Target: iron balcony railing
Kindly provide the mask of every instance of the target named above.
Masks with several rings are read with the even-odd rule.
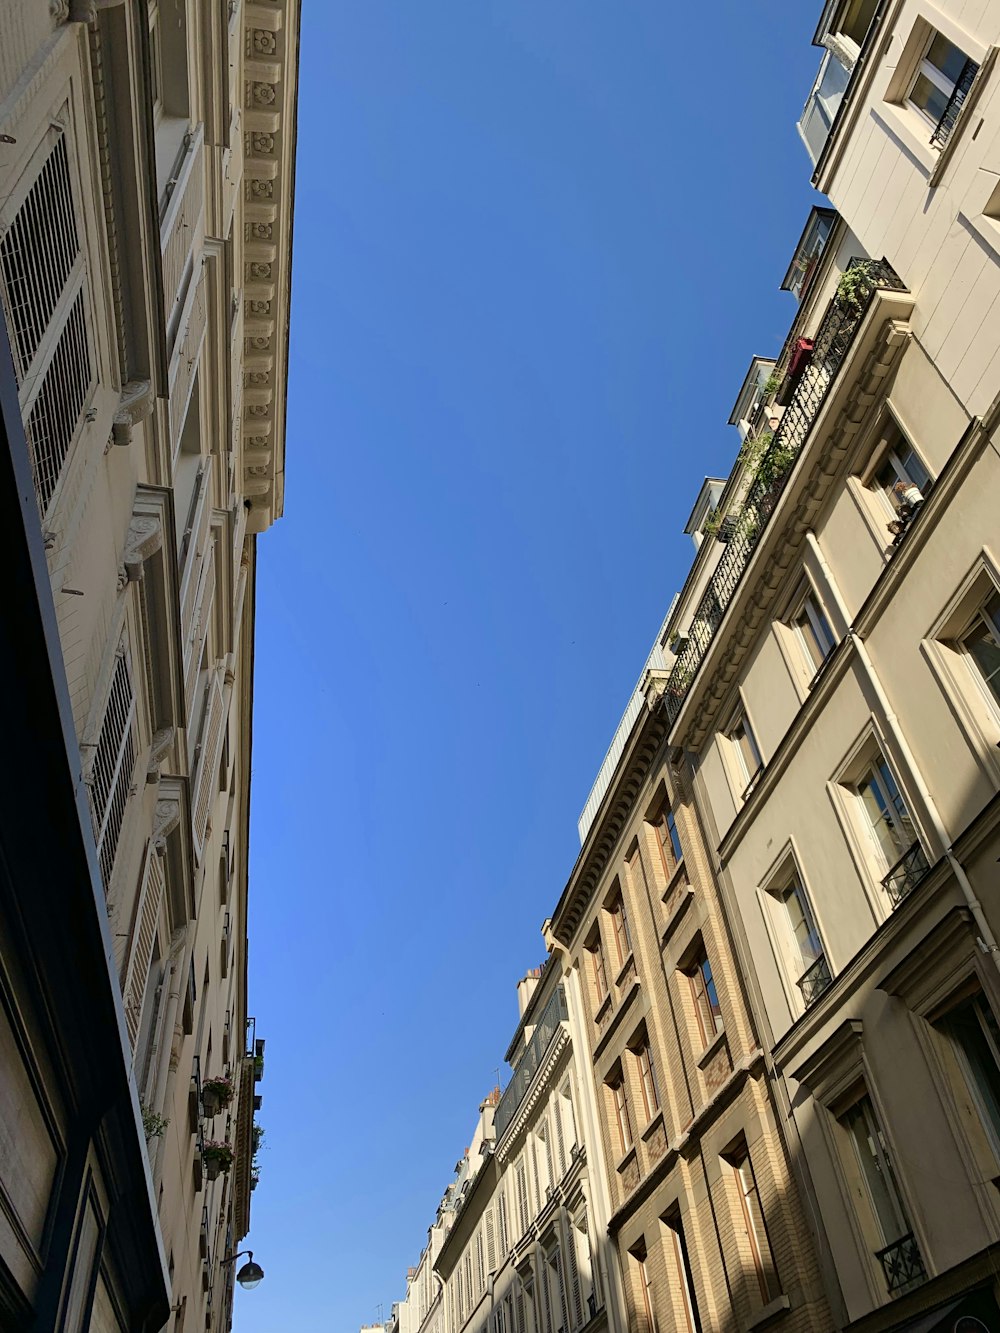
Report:
[[[914,842],[883,878],[882,884],[895,907],[916,887],[928,872],[929,866],[923,850],[919,842]]]
[[[825,956],[821,954],[798,980],[797,984],[801,992],[804,1004],[808,1008],[825,992],[832,983],[832,975]]]
[[[948,142],[979,69],[979,64],[971,59],[967,59],[960,73],[957,81],[940,119],[930,139],[930,144],[942,150]]]
[[[561,1023],[569,1018],[563,986],[559,985],[543,1010],[530,1041],[516,1064],[510,1081],[497,1107],[494,1118],[494,1130],[498,1141],[509,1126],[548,1050],[559,1030]]]
[[[804,371],[760,464],[706,591],[694,615],[684,648],[678,653],[664,691],[664,705],[669,725],[676,720],[696,673],[708,651],[742,575],[753,555],[822,405],[849,350],[875,292],[880,289],[907,290],[888,262],[858,259],[849,266],[852,273],[861,272],[848,291],[836,294],[826,311],[816,335],[810,364]]]
[[[899,1239],[876,1253],[885,1274],[889,1294],[893,1295],[903,1293],[926,1279],[926,1272],[917,1242],[912,1233],[908,1233]]]

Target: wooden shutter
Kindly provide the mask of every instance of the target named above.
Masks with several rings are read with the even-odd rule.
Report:
[[[528,1210],[526,1174],[526,1167],[523,1157],[518,1161],[516,1169],[516,1185],[519,1235],[523,1235],[527,1231],[529,1219]]]
[[[491,1209],[486,1212],[485,1219],[486,1247],[488,1272],[495,1272],[497,1267],[497,1260],[495,1226],[493,1211]]]
[[[127,1029],[134,1057],[141,1023],[143,1002],[145,996],[165,885],[163,862],[150,843],[147,848],[122,986]]]
[[[544,1318],[543,1329],[544,1333],[555,1333],[552,1322],[552,1304],[550,1282],[550,1275],[547,1262],[543,1260],[541,1276],[542,1304],[543,1320]]]
[[[497,1203],[497,1222],[499,1249],[499,1253],[501,1260],[506,1257],[509,1249],[505,1186],[501,1182]]]
[[[515,1333],[526,1333],[526,1327],[525,1300],[523,1291],[519,1285],[515,1300]]]
[[[569,1333],[570,1327],[562,1260],[560,1251],[558,1247],[553,1251],[552,1260],[552,1265],[554,1273],[559,1301],[559,1310],[561,1314],[561,1322],[560,1327],[565,1333]]]
[[[556,1136],[557,1153],[560,1177],[565,1174],[567,1167],[564,1134],[562,1120],[562,1095],[560,1094],[555,1101],[553,1109],[553,1118]]]
[[[576,1230],[572,1222],[569,1222],[567,1229],[567,1272],[570,1302],[574,1326],[579,1327],[583,1322],[583,1309],[581,1283],[576,1247],[577,1243]]]
[[[202,853],[213,798],[217,792],[217,781],[225,719],[225,697],[220,677],[216,672],[209,686],[198,753],[192,808],[193,833],[198,856]]]

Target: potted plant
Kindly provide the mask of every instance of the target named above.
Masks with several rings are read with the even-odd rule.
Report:
[[[214,1180],[222,1173],[228,1173],[234,1158],[234,1153],[230,1143],[223,1141],[209,1141],[205,1142],[202,1152],[205,1165],[206,1176],[210,1180]]]
[[[235,1090],[232,1080],[226,1076],[207,1078],[202,1085],[202,1104],[206,1117],[212,1118],[231,1103]]]
[[[152,1109],[141,1103],[141,1111],[145,1137],[147,1144],[154,1138],[162,1136],[170,1121],[161,1116]]]

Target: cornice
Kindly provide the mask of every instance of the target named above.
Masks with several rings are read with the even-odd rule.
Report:
[[[632,816],[637,798],[648,778],[655,758],[666,738],[667,728],[662,713],[643,709],[636,721],[631,735],[566,886],[553,913],[551,928],[556,940],[569,947],[588,910],[605,871],[618,845],[625,827]]]
[[[250,502],[248,532],[261,533],[282,513],[290,301],[298,47],[299,0],[246,0],[243,13],[243,59],[241,136],[244,157],[241,212],[244,235],[243,312],[244,361],[242,402],[243,493]]]

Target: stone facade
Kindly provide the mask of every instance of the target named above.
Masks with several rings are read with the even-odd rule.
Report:
[[[27,466],[34,507],[26,528],[44,551],[49,584],[39,594],[42,613],[51,605],[61,650],[54,683],[65,692],[74,734],[68,760],[79,775],[93,883],[103,908],[108,963],[116,983],[122,1069],[134,1132],[144,1146],[151,1217],[172,1330],[230,1327],[236,1249],[249,1228],[254,1112],[263,1054],[247,1005],[246,912],[256,539],[282,512],[298,23],[296,0],[235,0],[210,7],[179,0],[87,2],[0,6],[0,290],[23,434],[9,444]],[[105,1241],[66,1250],[73,1274],[34,1276],[47,1242],[20,1224],[0,1235],[0,1299],[25,1318],[54,1282],[65,1286],[46,1328],[146,1328],[123,1294],[127,1281]],[[32,1081],[41,1116],[60,1123],[66,1116],[37,1051],[1,1073]],[[114,1237],[116,1194],[113,1187],[94,1202],[98,1236]],[[62,1162],[75,1133],[71,1115],[54,1151]],[[50,1212],[69,1207],[50,1180]],[[167,1307],[144,1317],[163,1327]]]

